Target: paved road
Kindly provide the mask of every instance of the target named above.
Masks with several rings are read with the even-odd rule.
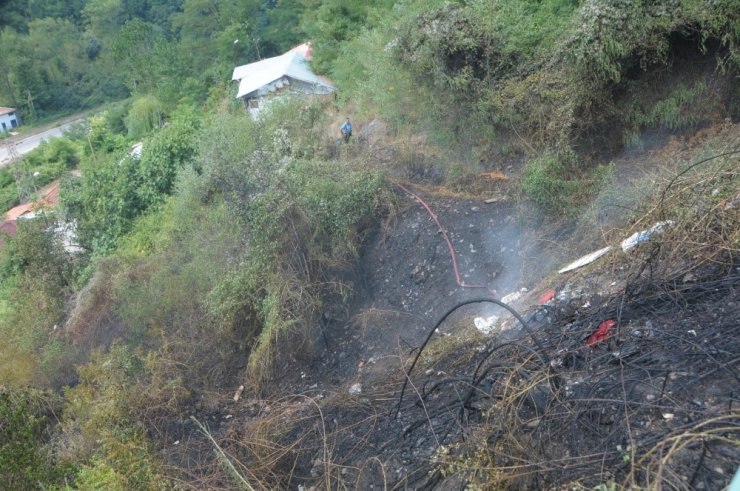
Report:
[[[16,150],[20,156],[34,149],[43,141],[56,137],[61,136],[63,131],[67,128],[83,120],[76,120],[37,134],[35,135],[29,136],[17,142],[16,143]],[[0,141],[0,167],[4,166],[9,162],[8,140]]]

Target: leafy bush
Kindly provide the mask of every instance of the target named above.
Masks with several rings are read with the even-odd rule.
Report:
[[[609,175],[609,168],[596,168],[584,175],[583,171],[578,172],[575,162],[575,155],[567,153],[559,156],[552,153],[546,153],[541,157],[530,161],[523,170],[521,184],[522,190],[534,203],[538,208],[549,214],[559,216],[567,216],[573,214],[579,207],[590,199],[606,181]]]
[[[119,238],[129,231],[134,219],[150,208],[159,204],[172,192],[175,179],[178,171],[192,162],[194,151],[193,142],[197,121],[186,111],[181,118],[177,118],[168,126],[162,129],[145,142],[140,159],[135,156],[117,156],[90,169],[80,178],[67,181],[61,190],[67,218],[76,220],[78,239],[87,250],[103,254],[110,253],[115,247]]]
[[[0,489],[36,489],[40,486],[53,484],[63,469],[52,466],[48,453],[43,443],[49,414],[58,409],[58,400],[43,393],[32,390],[15,390],[0,385],[0,469]]]
[[[40,158],[42,162],[49,164],[58,164],[65,169],[70,169],[75,167],[80,161],[80,156],[82,152],[81,144],[65,137],[57,137],[50,140],[42,142],[39,146]]]
[[[92,156],[95,161],[98,153],[109,154],[119,151],[125,148],[126,144],[125,139],[122,135],[116,133],[108,126],[108,122],[106,117],[107,113],[105,111],[100,115],[88,117],[87,124],[88,129],[86,137],[88,145],[85,146],[85,155]],[[99,157],[104,158],[105,154]]]
[[[162,477],[159,462],[151,450],[145,427],[141,420],[154,401],[150,398],[145,383],[150,382],[148,362],[141,354],[124,345],[114,345],[108,355],[97,354],[89,364],[79,368],[80,381],[78,385],[65,391],[66,404],[62,423],[62,440],[65,452],[63,457],[83,464],[77,477],[76,486],[81,489],[168,489],[166,482]]]
[[[5,341],[1,352],[11,365],[17,364],[8,377],[3,379],[6,383],[16,384],[35,377],[37,382],[63,383],[68,380],[70,365],[76,353],[57,330],[63,318],[65,302],[72,289],[72,264],[57,235],[52,232],[44,219],[18,221],[16,235],[6,241],[0,256],[0,280],[7,288],[3,291],[8,297],[11,308],[0,315],[0,333]]]
[[[153,95],[144,95],[135,99],[132,104],[125,120],[126,126],[128,130],[128,137],[134,139],[138,139],[150,133],[155,129],[161,127],[163,123],[163,111],[160,103]]]

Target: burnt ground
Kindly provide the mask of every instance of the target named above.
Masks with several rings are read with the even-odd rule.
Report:
[[[554,260],[518,219],[516,205],[504,202],[487,204],[482,200],[463,200],[446,197],[426,196],[426,201],[438,218],[455,249],[461,281],[466,285],[481,286],[486,288],[464,288],[457,284],[448,245],[438,227],[427,211],[411,197],[400,192],[403,208],[382,227],[369,242],[354,283],[355,300],[345,311],[325,313],[329,321],[326,330],[328,349],[318,376],[348,380],[383,367],[382,359],[397,356],[422,342],[431,327],[447,309],[466,299],[496,294],[500,296],[528,287],[541,278],[541,270],[535,267]]]
[[[740,461],[740,362],[739,301],[740,269],[735,260],[694,275],[657,283],[649,273],[657,268],[653,245],[614,263],[609,271],[553,277],[549,272],[590,250],[594,243],[569,241],[573,227],[543,229],[536,220],[525,219],[515,202],[464,199],[414,188],[437,214],[456,251],[461,277],[466,284],[484,285],[502,296],[527,288],[512,304],[523,314],[528,330],[495,305],[480,301],[452,312],[426,345],[424,341],[445,313],[468,299],[492,296],[486,289],[465,289],[456,284],[447,243],[426,210],[399,190],[400,208],[369,238],[357,270],[343,280],[353,287],[352,303],[325,308],[323,331],[310,353],[288,364],[270,392],[262,397],[246,394],[236,403],[231,393],[214,394],[214,402],[199,410],[196,418],[205,422],[238,471],[255,486],[274,489],[464,489],[468,488],[555,489],[589,489],[601,484],[653,486],[660,482],[668,489],[723,489]],[[193,471],[184,478],[192,488],[239,488],[212,455],[212,445],[185,420],[169,437],[180,445],[164,449],[164,456]],[[474,317],[500,316],[495,333],[487,337],[474,328]],[[613,320],[616,326],[607,339],[589,346],[588,341],[604,320]],[[550,287],[556,298],[540,307],[536,299]],[[418,361],[410,373],[411,361],[418,354]]]

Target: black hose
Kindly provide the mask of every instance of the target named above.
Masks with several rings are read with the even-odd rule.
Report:
[[[536,354],[544,366],[549,364],[549,359],[546,354],[543,346],[535,336],[523,318],[514,308],[499,300],[491,298],[474,298],[459,303],[449,309],[434,326],[430,331],[427,337],[419,349],[406,375],[395,413],[392,419],[396,419],[398,417],[409,378],[424,349],[440,325],[454,312],[463,306],[475,303],[492,303],[501,307],[507,310],[519,321],[526,332],[532,339],[541,352]]]

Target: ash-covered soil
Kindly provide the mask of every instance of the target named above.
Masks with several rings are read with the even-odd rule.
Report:
[[[442,232],[427,210],[414,199],[400,192],[400,199],[405,200],[403,209],[388,220],[368,243],[355,278],[353,303],[345,310],[326,311],[327,325],[325,333],[328,346],[317,379],[333,378],[335,382],[361,377],[363,373],[387,370],[387,359],[405,355],[427,337],[429,330],[446,310],[463,300],[474,297],[500,296],[533,286],[553,259],[541,241],[534,240],[535,234],[524,227],[518,219],[515,205],[504,202],[487,204],[482,200],[457,200],[449,197],[421,196],[438,218],[453,246],[461,281],[472,288],[459,286],[454,272],[451,252]],[[472,318],[467,316],[467,328],[474,330]],[[453,330],[446,324],[441,330]]]
[[[285,364],[283,374],[261,398],[247,390],[237,402],[232,393],[219,394],[195,416],[206,423],[234,466],[257,487],[282,489],[591,489],[600,485],[714,490],[726,487],[740,459],[740,296],[740,265],[732,257],[724,263],[662,282],[655,281],[657,244],[642,246],[630,255],[611,256],[609,268],[558,276],[546,274],[591,250],[593,242],[578,250],[570,239],[573,228],[542,229],[531,219],[523,220],[515,203],[461,199],[412,188],[430,205],[454,247],[462,283],[486,288],[462,288],[456,281],[447,241],[426,209],[399,189],[400,208],[369,238],[357,268],[340,279],[352,288],[352,301],[325,307],[322,331],[305,355]],[[165,457],[193,470],[186,480],[194,487],[236,488],[218,459],[211,458],[213,445],[185,421],[167,437],[180,443],[164,450]],[[425,342],[441,317],[466,299],[503,296],[519,293],[512,304],[523,316],[527,328],[496,305],[479,301],[454,311]],[[486,336],[475,327],[474,318],[499,317],[492,334]],[[614,323],[604,338],[593,338],[606,320]],[[551,287],[553,298],[540,307],[538,300]]]

